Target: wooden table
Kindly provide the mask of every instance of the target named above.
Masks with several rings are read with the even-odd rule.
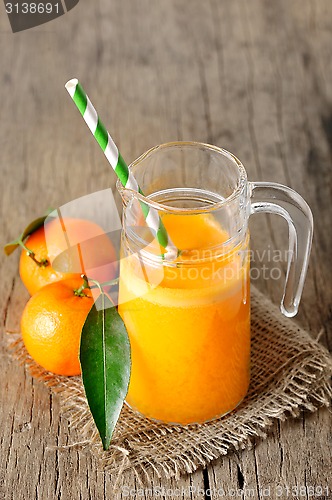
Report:
[[[4,243],[17,236],[27,222],[51,206],[57,206],[83,195],[114,185],[115,178],[64,89],[64,83],[73,76],[80,77],[117,142],[124,157],[130,161],[154,144],[175,140],[198,140],[222,146],[236,154],[244,163],[251,180],[267,180],[287,184],[302,194],[312,208],[315,221],[315,235],[309,271],[299,315],[296,320],[327,347],[332,348],[331,317],[331,245],[332,75],[332,8],[330,0],[237,1],[215,0],[158,0],[82,1],[70,13],[38,28],[12,34],[5,13],[1,11],[0,39],[1,47],[1,233]],[[1,424],[0,499],[90,499],[115,498],[109,474],[98,472],[88,451],[79,447],[56,451],[53,446],[70,444],[72,440],[66,420],[59,417],[59,400],[10,357],[2,335],[1,352],[0,420]],[[221,498],[218,492],[203,492],[204,488],[224,488],[227,498],[236,495],[242,498],[310,498],[310,491],[305,489],[294,495],[293,486],[329,488],[332,499],[331,458],[331,412],[327,408],[276,424],[266,440],[256,440],[254,448],[216,460],[204,471],[167,482],[155,478],[153,486],[167,489],[184,488],[184,494],[166,492],[161,498]],[[18,278],[18,254],[1,260],[2,329],[18,330],[20,315],[28,296]],[[261,216],[251,222],[253,246],[257,253],[267,249],[286,248],[287,226],[275,217]],[[280,281],[258,279],[254,282],[277,303],[280,299],[284,275]],[[138,489],[135,478],[126,474],[119,483]],[[286,263],[280,263],[283,274]]]

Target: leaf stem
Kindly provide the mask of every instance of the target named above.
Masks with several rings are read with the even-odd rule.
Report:
[[[86,296],[88,295],[84,294],[84,289],[89,288],[91,289],[98,288],[101,294],[105,293],[103,289],[104,286],[111,286],[117,284],[120,280],[117,278],[113,280],[107,281],[101,283],[96,280],[89,278],[84,274],[82,274],[81,277],[83,280],[83,284],[78,289],[74,290],[74,294],[77,296]],[[89,285],[89,282],[91,282],[95,285],[91,286]]]
[[[18,241],[18,243],[26,252],[28,257],[29,256],[39,267],[46,267],[50,264],[48,260],[46,259],[42,259],[39,261],[36,259],[35,254],[35,253],[26,246],[20,238]]]
[[[119,278],[117,278],[113,280],[102,282],[101,283],[91,278],[87,278],[89,282],[91,282],[95,284],[92,286],[90,286],[90,289],[97,288],[102,292],[103,291],[103,287],[107,286],[111,286],[115,285],[119,283]]]
[[[118,284],[119,280],[119,278],[116,278],[116,279],[108,281],[107,281],[100,283],[95,280],[91,279],[88,280],[96,284],[95,285],[89,288],[93,288],[98,287],[100,290],[100,286],[102,288],[105,286],[110,286]]]
[[[101,283],[96,280],[89,278],[89,281],[93,283],[94,283],[95,286],[91,288],[95,288],[97,287],[99,289],[100,293],[104,293],[102,287],[103,284],[104,286],[104,283],[101,284]],[[105,283],[107,283],[106,281]]]

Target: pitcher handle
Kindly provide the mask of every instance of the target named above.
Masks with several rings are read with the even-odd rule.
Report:
[[[289,246],[287,270],[284,290],[280,307],[282,313],[288,317],[292,317],[297,314],[306,275],[311,247],[313,230],[313,220],[312,213],[308,205],[302,197],[294,190],[286,186],[277,183],[261,182],[250,182],[251,196],[251,214],[262,212],[280,215],[288,222],[289,234]]]

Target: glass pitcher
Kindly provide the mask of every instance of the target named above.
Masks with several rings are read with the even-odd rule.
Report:
[[[307,270],[312,237],[313,223],[310,208],[299,194],[284,185],[265,182],[249,182],[243,165],[234,155],[219,147],[195,142],[174,142],[152,148],[132,163],[130,168],[145,196],[116,184],[123,201],[122,255],[120,264],[119,311],[126,325],[130,338],[132,357],[132,369],[129,389],[126,401],[133,409],[150,418],[165,422],[184,424],[204,422],[222,416],[235,408],[247,394],[250,377],[250,262],[248,220],[251,214],[262,212],[277,214],[287,219],[289,230],[289,259],[281,309],[284,315],[292,318],[297,312]],[[170,237],[179,250],[179,256],[174,260],[166,260],[157,240],[147,226],[142,213],[142,202],[158,212]]]

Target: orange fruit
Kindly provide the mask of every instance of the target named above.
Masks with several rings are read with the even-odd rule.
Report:
[[[87,296],[76,296],[74,291],[80,288],[83,282],[82,278],[73,278],[48,284],[30,298],[26,305],[21,318],[21,330],[24,343],[28,352],[32,358],[46,370],[61,375],[79,375],[81,371],[79,360],[79,351],[81,331],[87,315],[93,304],[91,292],[88,288],[82,292]]]
[[[65,277],[70,278],[77,277],[77,274],[66,274],[54,270],[50,264],[48,252],[45,239],[44,227],[41,227],[30,235],[26,243],[27,247],[35,253],[35,258],[40,262],[45,260],[49,263],[46,265],[37,265],[27,254],[27,252],[23,249],[20,257],[19,270],[21,278],[31,296],[44,286],[53,282],[65,279]]]
[[[38,262],[46,260],[48,265],[38,265],[23,249],[21,254],[19,268],[21,279],[31,296],[44,286],[50,283],[69,278],[79,277],[83,273],[100,282],[110,281],[116,277],[116,252],[108,236],[99,225],[88,220],[71,218],[63,218],[62,224],[58,218],[51,221],[31,234],[25,243],[28,249],[34,252],[35,258]],[[58,256],[56,270],[52,265]],[[73,250],[68,252],[68,246]],[[80,244],[78,252],[78,244]]]

